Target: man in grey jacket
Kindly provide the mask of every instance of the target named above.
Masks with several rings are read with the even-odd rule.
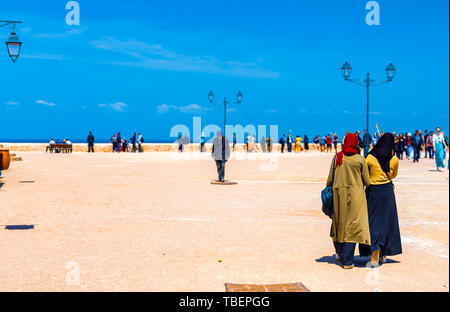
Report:
[[[224,183],[225,169],[225,165],[230,156],[230,150],[229,141],[226,137],[222,135],[222,131],[218,131],[216,137],[213,142],[212,154],[212,158],[215,160],[217,168],[219,181]]]

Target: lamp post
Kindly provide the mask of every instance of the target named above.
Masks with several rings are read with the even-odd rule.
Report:
[[[223,104],[224,106],[224,120],[223,133],[223,137],[226,137],[226,113],[226,107],[228,102],[226,96],[223,101],[214,101],[214,95],[212,91],[210,91],[210,92],[208,95],[208,99],[211,104]],[[236,101],[231,103],[235,104],[240,104],[242,100],[243,96],[241,92],[239,91],[236,97]]]
[[[5,43],[6,43],[8,54],[14,64],[16,62],[20,54],[20,51],[22,43],[17,35],[16,36],[15,29],[15,25],[23,22],[19,21],[6,21],[0,20],[0,28],[5,26],[12,25],[12,30],[10,35]]]
[[[385,70],[387,79],[385,80],[374,80],[370,79],[370,73],[367,73],[365,79],[350,79],[352,69],[351,65],[346,61],[341,68],[341,70],[344,80],[351,82],[366,88],[366,129],[370,134],[369,129],[369,91],[370,87],[375,87],[380,85],[384,83],[391,82],[395,76],[396,70],[395,66],[391,63],[388,64]]]

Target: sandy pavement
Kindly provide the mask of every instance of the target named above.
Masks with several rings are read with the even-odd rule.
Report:
[[[210,185],[210,181],[216,178],[215,165],[211,159],[199,159],[200,153],[182,155],[168,152],[135,154],[96,153],[50,154],[34,152],[17,153],[25,161],[12,163],[10,169],[3,172],[5,184],[0,190],[0,249],[0,291],[224,291],[224,283],[278,283],[301,282],[312,291],[449,291],[449,174],[447,170],[441,173],[435,171],[434,160],[423,159],[418,165],[406,160],[400,162],[399,176],[395,181],[403,248],[403,254],[392,258],[390,262],[375,269],[365,268],[363,259],[357,259],[357,268],[344,270],[334,263],[332,242],[329,236],[330,220],[321,213],[320,192],[324,186],[332,156],[318,152],[285,155],[275,154],[273,159],[246,159],[248,155],[242,154],[227,164],[226,177],[239,183],[233,186]],[[35,224],[35,230],[5,230],[4,225]],[[21,181],[36,181],[32,183],[18,183]]]

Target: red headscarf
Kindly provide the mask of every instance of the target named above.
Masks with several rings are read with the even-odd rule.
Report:
[[[355,154],[358,154],[358,145],[359,143],[358,138],[355,134],[351,133],[348,133],[345,137],[343,142],[342,151],[337,154],[335,166],[336,168],[340,166],[342,163],[344,153],[347,156],[351,156]]]

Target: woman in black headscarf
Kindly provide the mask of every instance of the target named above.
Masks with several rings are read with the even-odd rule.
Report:
[[[370,152],[366,159],[368,167],[371,184],[366,190],[366,195],[368,204],[369,224],[371,236],[371,244],[370,248],[371,258],[371,264],[375,266],[382,262],[386,262],[386,256],[394,256],[402,253],[402,249],[396,203],[394,191],[394,186],[392,180],[397,176],[399,160],[394,154],[394,136],[390,133],[385,133],[379,140],[375,146]],[[365,254],[364,248],[360,248],[361,255]]]

